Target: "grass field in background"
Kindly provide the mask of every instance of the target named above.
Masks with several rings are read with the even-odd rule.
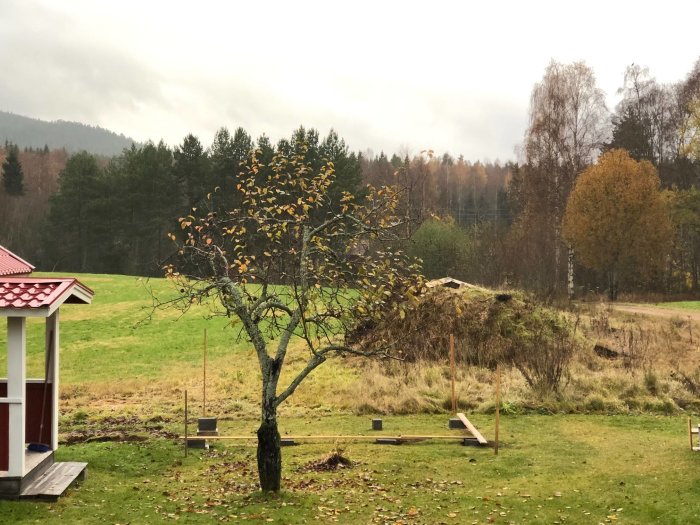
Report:
[[[171,297],[174,291],[171,284],[162,279],[146,279],[124,276],[82,274],[77,277],[96,292],[92,305],[65,305],[61,308],[60,381],[63,413],[69,414],[75,410],[108,413],[132,412],[147,417],[161,415],[168,417],[181,411],[185,388],[189,391],[190,399],[201,407],[203,374],[203,337],[207,329],[208,403],[211,409],[224,413],[250,416],[258,414],[259,371],[256,357],[250,343],[237,337],[239,330],[228,318],[214,315],[208,306],[194,307],[185,315],[174,309],[152,311],[152,293],[161,300]],[[295,412],[338,405],[326,400],[338,396],[358,374],[350,367],[323,366],[303,384],[284,409]],[[44,319],[31,319],[28,324],[27,353],[28,377],[44,377]],[[292,373],[302,368],[307,353],[292,344],[283,381],[289,381]],[[6,323],[0,323],[0,348],[6,347]],[[6,360],[0,359],[0,376],[5,376]]]
[[[669,302],[657,303],[656,306],[667,308],[677,309],[692,310],[700,310],[700,301],[675,301],[673,302]]]
[[[145,279],[132,277],[82,274],[78,279],[96,292],[92,305],[64,305],[60,310],[61,332],[61,381],[68,386],[135,378],[154,379],[168,375],[172,369],[187,373],[189,364],[201,359],[203,329],[208,327],[209,351],[214,360],[232,347],[241,348],[231,343],[231,334],[223,329],[229,321],[222,317],[206,319],[209,312],[205,307],[194,308],[190,314],[181,317],[176,310],[155,311],[153,323],[148,321],[151,310],[150,289],[160,298],[165,299],[173,295],[172,285],[161,279]],[[33,319],[29,321],[28,342],[28,376],[43,377],[43,319]],[[0,328],[0,345],[5,341],[5,326]]]

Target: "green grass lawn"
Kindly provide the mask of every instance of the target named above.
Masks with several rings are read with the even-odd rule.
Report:
[[[181,316],[174,310],[155,312],[155,322],[147,322],[151,313],[149,288],[162,300],[170,297],[173,291],[170,284],[161,279],[146,280],[133,277],[83,274],[78,278],[96,292],[92,305],[64,305],[61,309],[61,379],[64,384],[77,385],[135,378],[144,379],[161,378],[172,370],[178,370],[184,375],[191,371],[190,366],[201,360],[203,331],[207,327],[210,357],[214,360],[231,350],[231,330],[224,330],[230,320],[222,317],[209,318],[211,313],[206,307],[195,307],[189,315]],[[43,377],[43,319],[31,319],[29,323],[27,346],[28,350],[28,376]],[[5,344],[5,325],[0,330],[0,346]],[[0,369],[4,375],[6,363],[2,363]],[[234,349],[239,347],[233,342]]]
[[[386,446],[363,443],[327,443],[305,444],[284,449],[284,492],[277,497],[265,497],[256,492],[255,451],[252,444],[218,445],[209,452],[194,452],[185,459],[181,444],[173,440],[152,440],[142,443],[93,443],[61,448],[59,458],[90,461],[88,479],[56,504],[25,502],[0,502],[0,523],[149,523],[178,520],[187,523],[210,523],[216,521],[267,523],[479,523],[645,523],[684,524],[700,522],[700,482],[695,473],[700,464],[700,454],[688,451],[684,418],[641,416],[521,416],[502,419],[502,447],[497,457],[491,448],[465,447],[459,444],[431,442]],[[369,433],[369,419],[347,415],[288,419],[282,423],[283,432],[311,434],[340,432]],[[391,417],[384,418],[384,434],[424,432],[445,433],[447,415]],[[338,446],[342,447],[346,456],[357,463],[354,467],[333,472],[306,471],[303,467]],[[251,420],[225,424],[225,432],[251,433],[257,423]],[[494,419],[476,415],[473,420],[490,439]]]
[[[163,280],[144,281],[124,276],[83,275],[79,277],[97,292],[92,306],[66,305],[61,311],[61,429],[64,440],[77,433],[118,436],[145,438],[145,442],[85,442],[59,448],[58,460],[89,461],[89,478],[57,503],[0,502],[0,523],[116,523],[147,524],[156,522],[211,523],[217,521],[264,523],[416,523],[535,523],[700,523],[700,454],[689,452],[684,416],[523,415],[503,417],[501,453],[439,441],[387,447],[361,442],[310,443],[284,449],[284,492],[272,498],[257,493],[254,442],[219,444],[209,452],[193,452],[185,459],[181,442],[172,437],[182,431],[182,400],[185,388],[190,392],[192,420],[201,414],[202,334],[207,327],[209,356],[209,413],[219,415],[221,433],[252,435],[257,427],[259,379],[255,357],[247,341],[237,341],[227,319],[214,316],[203,306],[181,318],[173,311],[155,313],[153,322],[141,323],[149,315],[147,285],[165,298],[170,290]],[[358,368],[343,361],[322,366],[281,409],[281,432],[292,434],[369,434],[370,418],[353,416],[347,388],[358,378]],[[445,434],[448,414],[384,416],[384,434]],[[28,340],[29,376],[43,377],[43,325],[35,320],[30,325]],[[338,446],[357,465],[335,472],[317,472],[304,467]],[[493,438],[493,415],[469,415],[488,440]],[[291,370],[303,366],[304,349],[294,346],[289,354]],[[0,349],[6,346],[5,324],[0,325]]]

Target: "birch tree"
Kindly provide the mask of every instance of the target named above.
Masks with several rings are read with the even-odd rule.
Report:
[[[552,61],[547,68],[542,81],[535,85],[531,96],[529,125],[525,137],[525,151],[527,170],[531,173],[538,173],[530,179],[544,185],[532,190],[545,195],[547,210],[541,210],[550,217],[553,242],[552,251],[554,273],[552,291],[556,293],[560,283],[561,253],[562,249],[561,222],[566,201],[577,175],[593,161],[608,134],[609,122],[603,91],[597,87],[593,70],[582,62],[565,65]],[[571,246],[567,244],[567,289],[569,297],[573,297],[574,287],[574,253]]]

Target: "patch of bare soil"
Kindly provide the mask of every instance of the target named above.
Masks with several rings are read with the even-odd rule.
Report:
[[[162,424],[163,418],[152,418],[146,421],[134,416],[118,416],[116,417],[106,417],[97,421],[93,421],[80,428],[73,428],[60,436],[61,443],[68,445],[80,443],[101,442],[136,442],[145,441],[151,438],[160,438],[173,439],[178,437],[177,433],[166,430]]]

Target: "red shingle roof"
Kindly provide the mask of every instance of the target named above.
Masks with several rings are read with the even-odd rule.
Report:
[[[34,266],[25,261],[5,248],[0,245],[0,276],[29,274],[34,270]]]
[[[65,303],[89,303],[94,295],[93,291],[88,288],[74,278],[42,278],[0,277],[0,309],[34,309],[47,308]]]

